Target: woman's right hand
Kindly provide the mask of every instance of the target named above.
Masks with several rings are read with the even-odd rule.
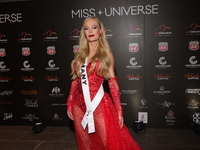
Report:
[[[71,111],[67,110],[67,114],[70,119],[73,120],[74,120],[74,117]]]

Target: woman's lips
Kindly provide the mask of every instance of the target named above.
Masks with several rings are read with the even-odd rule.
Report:
[[[94,35],[89,35],[89,37],[94,37]]]

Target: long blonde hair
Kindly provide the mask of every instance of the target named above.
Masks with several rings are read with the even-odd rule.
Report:
[[[74,59],[71,64],[71,68],[72,72],[71,71],[72,79],[78,78],[76,77],[81,77],[80,67],[84,64],[86,58],[89,54],[89,45],[84,33],[84,25],[87,21],[91,19],[95,19],[98,23],[101,31],[100,33],[101,35],[99,38],[99,45],[96,52],[91,61],[92,61],[92,66],[90,70],[89,69],[89,73],[90,75],[95,66],[97,59],[100,63],[97,72],[98,75],[103,77],[105,78],[109,78],[109,68],[111,64],[110,58],[109,57],[110,47],[106,38],[105,28],[104,27],[102,22],[96,17],[88,17],[83,21],[83,25],[81,29],[79,41],[79,48],[78,52],[75,53]]]

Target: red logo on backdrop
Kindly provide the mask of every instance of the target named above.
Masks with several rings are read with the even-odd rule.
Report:
[[[30,77],[28,76],[24,76],[20,78],[22,79],[20,80],[27,81],[32,81],[36,79],[31,76]]]
[[[199,80],[200,78],[200,74],[198,73],[194,74],[196,73],[188,73],[184,75],[184,78],[187,78],[189,80]]]
[[[28,47],[23,47],[22,50],[22,55],[25,56],[29,56],[30,54],[30,48]]]
[[[74,45],[73,48],[73,52],[76,53],[79,49],[79,45]]]
[[[130,43],[129,46],[129,51],[132,52],[137,52],[139,50],[138,43]]]
[[[126,78],[141,78],[143,77],[138,74],[136,75],[132,74],[128,74],[127,76],[126,74]]]
[[[173,77],[168,74],[163,75],[165,74],[157,74],[153,77],[159,80],[169,80],[169,78],[170,78]]]
[[[163,52],[168,50],[168,43],[166,42],[159,42],[158,46],[158,50]]]
[[[46,76],[46,80],[51,81],[59,81],[57,80],[62,79],[56,75],[57,76],[52,76],[48,75],[50,76]]]
[[[6,56],[6,53],[4,48],[0,48],[0,57],[2,57]]]
[[[0,82],[10,82],[8,81],[12,79],[8,77],[4,77],[0,76]]]
[[[47,49],[47,54],[52,55],[54,55],[56,53],[55,46],[48,46]]]
[[[189,44],[189,49],[193,51],[200,49],[199,48],[199,42],[197,41],[190,41]]]

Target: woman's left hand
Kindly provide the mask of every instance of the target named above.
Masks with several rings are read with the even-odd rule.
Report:
[[[67,114],[70,119],[74,121],[74,117],[72,112],[68,110],[67,109]]]
[[[122,115],[119,115],[119,123],[121,128],[122,128],[124,124],[124,120]]]

